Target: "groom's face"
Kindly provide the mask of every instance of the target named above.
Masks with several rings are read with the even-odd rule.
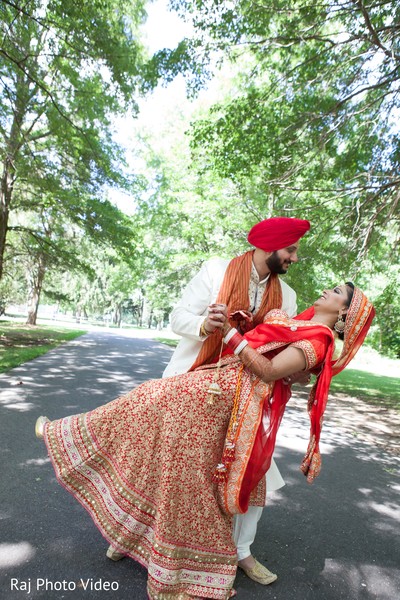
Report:
[[[289,247],[272,252],[266,261],[266,263],[271,273],[282,274],[286,274],[289,267],[292,263],[298,262],[298,258],[297,253],[299,245],[299,241],[289,246]]]

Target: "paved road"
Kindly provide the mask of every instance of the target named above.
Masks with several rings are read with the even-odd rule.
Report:
[[[146,571],[130,559],[114,563],[104,557],[107,545],[84,510],[56,482],[42,443],[34,438],[33,428],[36,417],[43,413],[53,418],[88,410],[115,397],[147,379],[160,375],[171,353],[170,349],[156,342],[129,337],[132,333],[98,331],[90,333],[0,377],[0,440],[1,464],[0,531],[0,599],[146,600]],[[397,600],[400,596],[400,570],[398,493],[400,486],[397,461],[394,457],[368,445],[327,424],[323,433],[323,473],[314,485],[308,486],[298,467],[306,446],[308,423],[305,411],[293,406],[288,408],[281,429],[276,457],[287,485],[271,496],[270,505],[264,512],[253,549],[258,558],[279,574],[279,581],[266,588],[255,584],[239,573],[236,584],[239,600]]]

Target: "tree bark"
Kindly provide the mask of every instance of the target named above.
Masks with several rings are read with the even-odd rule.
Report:
[[[113,323],[119,327],[121,326],[122,316],[122,303],[120,303],[115,306],[113,318]]]
[[[9,214],[16,175],[16,163],[21,146],[22,132],[23,123],[28,109],[29,99],[29,83],[22,71],[18,75],[16,84],[15,103],[9,137],[5,141],[5,150],[3,160],[3,167],[0,185],[0,281],[4,271],[4,259],[8,226]]]
[[[8,203],[5,198],[3,194],[3,180],[2,182],[0,196],[0,281],[3,275],[4,265],[4,257],[6,244],[6,240],[8,228],[8,222],[9,216]]]
[[[28,300],[28,315],[27,319],[26,324],[31,325],[36,325],[37,320],[37,316],[41,293],[44,279],[46,271],[46,263],[44,255],[39,256],[39,262],[37,270],[30,279],[31,287]]]

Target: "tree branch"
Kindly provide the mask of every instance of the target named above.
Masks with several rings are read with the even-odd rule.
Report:
[[[360,11],[363,16],[367,28],[371,35],[371,39],[374,45],[378,47],[389,57],[393,59],[400,60],[400,55],[396,54],[384,46],[379,37],[374,27],[373,26],[363,0],[353,0],[355,4],[359,7]]]

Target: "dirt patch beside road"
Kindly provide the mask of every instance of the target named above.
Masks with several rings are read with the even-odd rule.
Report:
[[[330,393],[325,413],[324,421],[336,426],[359,440],[366,441],[374,447],[379,447],[400,457],[400,413],[395,410],[379,406],[379,400],[376,400],[376,404],[371,404],[363,400],[340,393]],[[293,396],[289,403],[303,411],[308,397],[309,388],[293,387]]]

